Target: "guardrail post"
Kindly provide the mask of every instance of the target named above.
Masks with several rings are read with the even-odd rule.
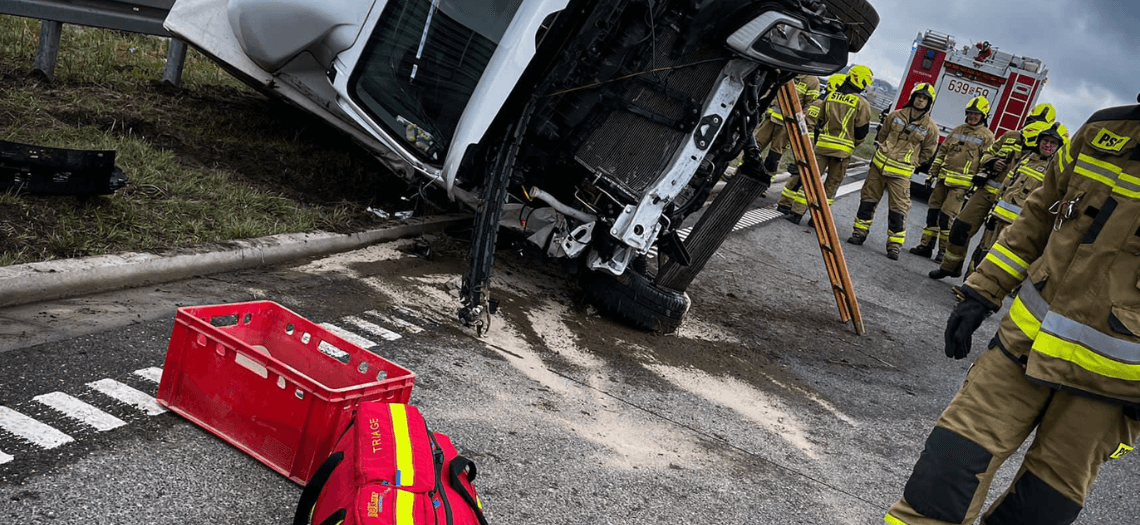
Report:
[[[162,81],[170,85],[177,87],[181,87],[181,78],[187,51],[187,47],[186,43],[178,39],[172,38],[169,41],[168,53]]]
[[[37,72],[43,75],[48,82],[54,82],[54,71],[56,66],[60,40],[63,24],[57,21],[41,20],[41,27],[37,49],[33,67],[33,73]]]

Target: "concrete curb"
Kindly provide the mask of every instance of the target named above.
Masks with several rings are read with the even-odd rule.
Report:
[[[472,221],[470,214],[453,214],[425,219],[407,219],[397,226],[351,234],[315,233],[285,234],[231,242],[216,250],[204,249],[199,252],[170,255],[132,253],[50,261],[0,267],[0,307],[4,307],[65,298],[185,279],[191,277],[281,263],[291,260],[359,249],[369,245],[424,233],[435,233],[451,226]]]

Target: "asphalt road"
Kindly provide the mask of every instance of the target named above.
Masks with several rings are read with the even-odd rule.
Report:
[[[877,524],[902,487],[934,421],[997,326],[998,315],[987,320],[975,337],[975,352],[965,361],[951,361],[942,356],[941,331],[952,303],[950,284],[926,278],[934,263],[905,253],[898,262],[885,258],[885,203],[864,247],[843,246],[868,332],[860,337],[839,319],[811,230],[777,218],[736,231],[690,290],[694,305],[681,331],[666,337],[629,330],[582,304],[573,285],[558,269],[511,250],[501,250],[496,267],[496,295],[503,304],[488,336],[479,339],[453,323],[463,248],[440,237],[431,261],[404,252],[405,240],[302,263],[0,310],[0,423],[0,521],[15,523],[148,524],[201,523],[280,524],[290,522],[300,487],[183,418],[141,401],[123,402],[120,384],[154,398],[177,307],[269,298],[314,321],[332,324],[369,340],[365,347],[417,373],[412,399],[435,429],[447,433],[479,466],[478,488],[491,523],[566,524],[748,523]],[[1133,523],[1140,507],[1132,496],[1139,480],[1132,455],[1105,466],[1079,524]],[[122,423],[105,430],[71,419],[45,402],[65,396],[85,402]],[[837,199],[834,209],[842,239],[848,235],[858,197],[853,192]],[[926,208],[917,201],[908,228],[915,243]],[[995,483],[995,495],[1013,476],[1008,464]],[[771,206],[779,187],[757,206]],[[54,434],[12,412],[57,430]]]

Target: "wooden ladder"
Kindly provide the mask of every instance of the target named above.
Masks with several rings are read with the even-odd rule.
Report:
[[[862,335],[865,331],[854,290],[846,264],[834,221],[821,178],[809,133],[794,81],[790,81],[779,89],[777,97],[783,115],[795,117],[784,119],[798,168],[804,192],[812,218],[815,232],[827,270],[842,322],[852,321],[856,334]]]

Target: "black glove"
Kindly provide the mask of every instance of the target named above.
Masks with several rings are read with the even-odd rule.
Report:
[[[986,175],[978,174],[980,175],[975,175],[972,179],[971,183],[973,187],[979,188],[984,187],[987,183],[989,179]]]
[[[999,309],[1001,305],[995,305],[968,286],[964,284],[954,289],[960,301],[950,315],[945,332],[945,356],[957,359],[964,359],[970,351],[973,334],[987,317]]]

